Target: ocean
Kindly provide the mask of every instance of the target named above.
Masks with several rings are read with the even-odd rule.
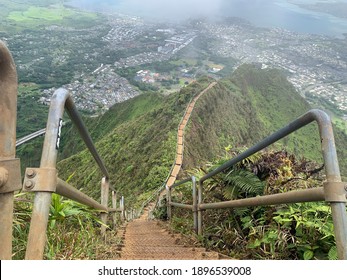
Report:
[[[215,17],[239,17],[248,20],[257,27],[280,28],[300,33],[317,34],[343,38],[343,33],[347,33],[347,19],[339,18],[326,13],[311,11],[290,3],[288,0],[174,0],[76,0],[69,2],[70,5],[84,9],[101,12],[116,12],[162,21],[174,21],[178,22],[188,18],[200,16],[204,17],[208,16]],[[318,2],[317,0],[301,0],[302,3],[313,3]],[[347,0],[340,0],[340,2],[347,2]]]

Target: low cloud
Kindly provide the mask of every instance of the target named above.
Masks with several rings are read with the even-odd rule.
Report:
[[[145,15],[160,19],[164,19],[179,20],[185,19],[193,17],[205,17],[218,15],[221,11],[221,7],[223,0],[122,0],[117,6],[123,11],[132,11],[133,13]]]

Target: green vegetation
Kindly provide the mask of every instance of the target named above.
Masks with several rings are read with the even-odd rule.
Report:
[[[5,1],[2,4],[2,10],[0,14],[3,20],[1,21],[0,26],[3,30],[19,30],[31,28],[36,28],[42,26],[46,26],[54,24],[57,25],[67,25],[81,21],[85,23],[95,20],[99,17],[95,14],[64,7],[59,1],[26,1],[22,3],[11,3],[11,1]]]
[[[148,92],[111,108],[105,115],[94,118],[86,118],[86,123],[111,175],[111,183],[119,193],[126,197],[126,205],[133,207],[139,206],[158,186],[162,185],[169,172],[175,156],[177,127],[189,101],[196,94],[205,89],[213,80],[205,77],[173,94],[165,96],[154,92]],[[200,167],[220,155],[231,157],[235,151],[232,147],[250,146],[307,111],[310,107],[294,90],[281,73],[276,70],[260,70],[251,65],[243,65],[231,77],[222,79],[197,102],[186,131],[184,163],[185,169]],[[202,241],[205,245],[229,254],[233,251],[239,258],[305,259],[320,258],[335,258],[335,253],[329,210],[324,204],[317,203],[274,208],[260,207],[247,210],[206,211],[206,233]],[[313,124],[271,148],[276,150],[287,149],[297,154],[297,158],[284,152],[271,152],[257,155],[238,169],[230,170],[220,177],[210,182],[204,195],[207,201],[222,201],[234,198],[281,192],[299,188],[316,186],[321,183],[321,177],[314,176],[322,167],[307,160],[302,157],[320,161],[318,132]],[[63,179],[69,178],[72,185],[99,200],[101,174],[89,153],[71,127],[66,127],[62,139],[63,149],[60,156],[65,159],[58,163],[59,176]],[[182,210],[175,210],[179,217],[174,219],[174,224],[184,232],[190,232],[191,225]],[[54,256],[62,247],[57,234],[48,245],[47,258],[54,257],[65,258],[64,253]],[[336,133],[337,146],[340,156],[345,152],[341,148],[346,139],[346,134],[337,128]],[[72,231],[77,243],[84,247],[83,239],[76,232]],[[276,239],[274,233],[279,227],[281,230]],[[61,230],[66,230],[65,225],[61,225]],[[197,177],[203,174],[201,169]],[[183,188],[178,192],[186,192]],[[342,164],[342,171],[346,167]],[[247,247],[247,254],[243,251]]]
[[[17,11],[11,12],[8,16],[8,20],[13,20],[17,22],[27,22],[38,21],[58,21],[63,19],[66,17],[70,17],[74,14],[71,10],[67,9],[62,6],[51,8],[47,8],[31,6],[27,10],[23,12]]]
[[[98,211],[92,210],[85,206],[73,201],[63,199],[60,195],[53,194],[49,217],[49,223],[47,231],[47,243],[44,254],[44,259],[63,259],[67,260],[72,259],[106,259],[111,246],[103,240],[100,235],[100,228],[101,222],[98,217]],[[25,254],[26,242],[31,218],[32,206],[31,201],[33,195],[23,194],[18,194],[15,201],[14,228],[14,241],[13,250],[14,254],[13,259],[24,259]],[[113,243],[115,246],[120,243],[113,231],[109,231],[108,241]]]
[[[198,166],[206,160],[212,160],[218,155],[224,155],[224,147],[231,144],[235,146],[251,146],[295,119],[311,109],[308,103],[299,95],[281,72],[277,70],[260,70],[251,65],[243,65],[237,69],[230,78],[221,80],[218,85],[200,98],[192,116],[192,121],[187,130],[187,141],[185,145],[185,166],[192,168]],[[322,162],[319,135],[317,126],[313,123],[278,142],[284,147],[290,151],[315,161]],[[346,151],[343,146],[347,136],[336,127],[335,134],[339,159],[344,159]],[[344,175],[347,169],[346,164],[341,160],[340,165]],[[210,147],[207,151],[205,147]]]
[[[20,84],[18,90],[17,115],[17,139],[23,137],[46,127],[46,125],[48,114],[48,106],[39,103],[38,96],[39,86],[35,84]],[[16,156],[21,159],[22,173],[23,173],[26,167],[38,167],[40,162],[42,145],[43,145],[43,138],[41,137],[22,145],[17,148]]]
[[[223,79],[199,100],[186,130],[184,163],[185,169],[194,168],[214,159],[218,155],[224,155],[226,146],[250,146],[290,122],[310,109],[308,103],[298,95],[282,74],[276,70],[260,70],[250,65],[243,65],[231,77]],[[163,183],[173,162],[175,154],[177,126],[188,102],[192,96],[206,87],[211,80],[204,78],[197,83],[193,83],[178,93],[165,96],[155,93],[144,94],[121,104],[117,104],[103,116],[86,120],[99,151],[112,175],[111,183],[132,202],[143,199],[152,191]],[[99,191],[95,186],[99,185],[100,173],[86,150],[74,155],[71,154],[84,148],[77,136],[68,130],[62,140],[64,147],[62,157],[72,156],[58,163],[60,176],[67,178],[73,173],[72,183],[98,199]],[[276,148],[285,148],[300,156],[321,162],[319,135],[316,126],[312,124],[275,145]],[[337,130],[336,136],[339,155],[345,155],[342,144],[346,136]],[[345,170],[345,164],[341,162],[342,170]]]
[[[204,246],[221,252],[237,259],[337,259],[336,246],[334,239],[333,225],[330,207],[326,203],[318,202],[314,203],[308,203],[276,206],[240,208],[233,209],[211,210],[204,211],[204,233],[200,240]],[[253,156],[230,169],[213,177],[205,182],[203,195],[205,203],[216,202],[253,197],[259,195],[281,193],[296,189],[305,189],[315,187],[322,184],[323,178],[321,173],[322,167],[304,159],[298,160],[295,156],[283,151],[276,152],[268,151]],[[174,208],[174,216],[171,224],[175,230],[185,234],[191,233],[191,211]],[[208,164],[209,168],[204,172],[205,168],[191,171],[191,173],[200,178],[206,172],[213,169],[231,156],[234,156],[243,151],[236,149],[227,149],[226,157],[212,164]],[[191,187],[181,187],[173,192],[173,201],[181,202],[191,204]]]
[[[179,92],[168,96],[161,96],[155,93],[149,93],[154,96],[142,95],[121,104],[116,104],[108,113],[107,118],[90,119],[94,124],[87,122],[93,136],[94,132],[99,135],[96,142],[97,149],[104,160],[111,176],[111,184],[123,195],[127,198],[127,204],[133,206],[134,202],[140,203],[147,198],[150,193],[161,185],[167,176],[173,162],[175,155],[177,127],[189,101],[195,95],[207,87],[211,80],[205,78],[196,83],[192,84]],[[72,174],[72,185],[83,188],[84,192],[96,198],[100,197],[99,188],[95,188],[100,184],[101,175],[87,150],[80,153],[58,163],[60,177],[67,178]],[[76,146],[77,141],[66,144],[64,154],[71,152]],[[72,139],[67,135],[65,139]]]
[[[84,117],[84,120],[94,142],[98,141],[110,133],[116,128],[123,124],[141,117],[146,113],[161,107],[165,101],[165,98],[161,95],[153,92],[149,93],[143,94],[132,99],[115,105],[103,115],[93,118]],[[71,155],[72,151],[75,153],[84,149],[85,149],[85,145],[80,139],[78,133],[74,128],[72,124],[70,123],[63,128],[62,147],[63,153],[61,154],[61,158],[66,158]]]
[[[45,128],[48,115],[48,106],[40,103],[38,99],[39,93],[38,95],[39,87],[34,84],[20,84],[18,91],[19,93],[18,98],[18,102],[17,110],[18,114],[17,119],[17,138],[19,138],[27,135],[43,128]]]

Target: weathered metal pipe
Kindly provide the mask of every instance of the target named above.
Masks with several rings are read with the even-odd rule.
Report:
[[[170,187],[170,189],[174,189],[174,188],[183,184],[191,181],[193,179],[191,178],[187,178],[174,184]]]
[[[197,202],[198,204],[197,198],[197,194],[196,179],[193,175],[192,177],[192,189],[193,207],[192,212],[193,210],[193,217],[194,231],[197,235],[198,231],[198,215]]]
[[[311,114],[316,121],[319,127],[321,142],[321,147],[325,165],[325,172],[328,184],[324,184],[325,197],[330,199],[330,194],[336,192],[336,188],[332,190],[329,187],[329,183],[341,182],[341,178],[335,144],[334,136],[331,121],[328,115],[321,111],[318,111]],[[347,260],[347,224],[346,203],[346,199],[342,201],[337,202],[333,201],[329,201],[331,205],[335,237],[339,259]],[[338,187],[339,183],[334,185]]]
[[[60,132],[64,110],[65,108],[71,120],[79,132],[81,137],[97,163],[100,169],[106,178],[110,178],[108,172],[105,166],[94,145],[89,133],[82,120],[77,110],[71,97],[69,92],[65,89],[59,88],[61,89],[56,90],[51,99],[51,102],[45,137],[44,145],[41,162],[41,166],[50,167],[55,167],[56,163],[57,153],[59,147],[60,139]]]
[[[36,260],[43,259],[44,248],[46,241],[46,233],[48,221],[49,211],[51,201],[51,197],[52,193],[50,192],[37,192],[35,195],[33,208],[30,227],[29,232],[25,257],[26,260]]]
[[[8,260],[12,259],[12,238],[13,216],[13,206],[14,192],[8,193],[1,193],[0,196],[0,260]]]
[[[90,207],[99,210],[103,211],[108,212],[108,208],[105,206],[99,203],[82,192],[70,185],[64,181],[58,178],[57,183],[56,193],[60,195],[73,200]]]
[[[42,168],[56,168],[56,163],[60,141],[63,114],[65,108],[75,126],[78,130],[81,136],[106,178],[110,178],[106,168],[97,152],[88,132],[81,119],[70,95],[67,90],[61,88],[56,90],[52,97],[49,112],[40,166]],[[51,192],[37,191],[35,197],[33,211],[29,232],[27,249],[26,254],[26,259],[43,259],[43,251],[46,240],[46,231],[48,220],[48,216],[51,199]]]
[[[193,206],[191,205],[179,203],[173,202],[169,203],[173,206],[180,208],[191,210],[193,210]]]
[[[109,209],[109,212],[113,212],[112,210],[114,209],[116,210],[117,208],[117,195],[115,191],[112,191],[112,205],[113,209]],[[118,211],[114,211],[113,218],[113,222],[114,228],[115,230],[117,226],[117,212]]]
[[[16,134],[16,129],[17,95],[17,78],[16,67],[13,59],[11,54],[5,44],[0,40],[0,112],[1,116],[0,129],[0,154],[1,158],[14,158],[15,154]]]
[[[324,201],[324,190],[321,186],[320,188],[315,188],[302,190],[298,190],[282,193],[270,195],[260,196],[249,198],[227,201],[214,203],[202,204],[198,208],[202,210],[209,209],[236,208],[247,207],[266,205],[273,205],[294,203],[320,201]]]
[[[226,162],[214,170],[210,172],[201,178],[200,178],[199,182],[203,182],[208,179],[221,172],[252,155],[258,152],[268,146],[272,144],[308,124],[319,118],[320,115],[325,113],[319,110],[313,109],[315,110],[311,110],[286,126],[259,142],[258,143],[237,156]]]
[[[122,211],[121,212],[121,217],[122,221],[125,221],[126,220],[126,216],[124,215],[126,215],[125,211],[126,213],[125,209],[124,196],[121,197],[121,201],[120,203]]]
[[[172,195],[171,188],[167,187],[166,191],[167,195],[167,216],[168,220],[171,220],[172,215],[172,211],[171,196]]]
[[[109,208],[107,209],[108,213],[117,212],[122,212],[122,209],[120,208]]]
[[[8,49],[4,43],[0,40],[0,113],[1,117],[0,128],[0,163],[2,160],[15,159],[16,132],[17,98],[17,75],[14,61]],[[0,259],[3,260],[12,258],[12,233],[13,213],[14,186],[10,186],[13,190],[8,192],[3,190],[1,190],[6,183],[6,177],[8,170],[4,170],[5,173],[0,188]]]
[[[274,143],[293,132],[314,121],[317,122],[321,139],[321,148],[325,165],[325,171],[328,183],[341,182],[340,172],[338,162],[335,145],[331,121],[328,115],[323,111],[314,109],[308,112],[289,124],[258,143],[244,152],[202,177],[199,182],[200,187],[199,192],[201,191],[204,181],[223,171],[255,153]],[[331,204],[338,255],[340,259],[347,259],[347,226],[346,201],[329,201]],[[324,191],[325,198],[330,197],[331,190],[325,186]],[[201,234],[202,230],[200,225],[199,234]],[[202,204],[199,200],[200,210],[202,206]],[[284,200],[283,203],[287,203]]]
[[[202,192],[203,186],[203,182],[201,181],[199,181],[198,196],[198,207],[198,235],[202,235],[202,211],[199,206],[202,204],[203,200],[203,190]]]
[[[109,184],[108,179],[104,178],[102,178],[101,189],[101,203],[107,210],[108,206],[109,190]],[[101,220],[103,223],[101,226],[101,234],[104,238],[106,236],[106,232],[107,218],[107,213],[102,213],[101,216]]]

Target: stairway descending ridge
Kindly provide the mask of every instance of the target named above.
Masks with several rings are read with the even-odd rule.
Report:
[[[189,259],[202,260],[206,259],[215,260],[229,258],[216,252],[208,252],[205,248],[183,245],[182,236],[171,234],[160,226],[159,222],[148,219],[149,205],[140,217],[128,223],[120,235],[123,241],[121,248],[118,253],[121,259],[142,260],[158,259],[159,260],[180,259],[178,260]],[[203,94],[217,84],[213,81],[209,86],[192,99],[188,105],[186,111],[178,128],[177,146],[175,163],[165,185],[170,188],[174,183],[182,166],[183,156],[183,145],[184,129],[187,124],[195,105],[197,101]],[[165,195],[165,188],[159,195],[160,197]]]
[[[148,220],[148,210],[146,207],[141,217],[128,223],[122,234],[123,243],[118,251],[119,259],[124,260],[203,260],[213,260],[228,258],[216,252],[207,251],[205,248],[184,245],[181,236],[177,234],[170,234],[167,230],[160,226],[159,222],[152,220]]]

